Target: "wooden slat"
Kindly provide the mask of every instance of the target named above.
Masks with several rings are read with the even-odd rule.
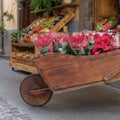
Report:
[[[10,63],[11,67],[17,69],[32,73],[37,73],[37,69],[36,68],[32,62],[32,59],[39,54],[39,52],[38,47],[37,49],[33,43],[11,43],[10,46],[11,46],[10,49],[11,53],[10,51]]]
[[[42,88],[44,89],[31,90],[30,91],[30,95],[39,95],[47,93],[50,89],[48,88]]]
[[[32,43],[26,43],[22,42],[24,43],[20,42],[22,43],[12,43],[11,42],[12,46],[21,47],[33,47],[36,46]]]
[[[104,79],[106,81],[110,80],[111,78],[112,80],[112,76],[113,77],[119,73],[120,73],[120,67],[118,67],[112,71],[105,76]]]
[[[74,56],[70,55],[54,54],[50,54],[42,55],[34,59],[33,58],[33,62],[37,68],[39,72],[42,76],[43,78],[52,90],[55,91],[65,89],[72,87],[76,87],[82,85],[91,83],[104,81],[104,77],[110,73],[113,70],[120,66],[120,60],[119,62],[120,56],[120,49],[116,50],[98,55],[86,56]],[[120,74],[116,74],[112,79],[116,79],[120,78]]]
[[[113,79],[107,82],[103,81],[97,82],[86,84],[81,85],[69,88],[63,89],[58,90],[54,91],[54,94],[59,94],[68,92],[72,91],[76,91],[77,90],[86,88],[99,85],[102,85],[107,84],[105,85],[110,84],[112,83],[120,80],[120,79]]]
[[[116,17],[117,17],[118,11],[118,4],[117,0],[94,0],[94,9],[95,7],[94,11],[95,15],[94,16],[95,20],[94,18],[95,21],[95,24],[101,20],[105,18]]]
[[[11,67],[16,69],[28,72],[33,73],[37,73],[37,71],[36,67],[31,66],[26,64],[13,62],[10,61],[10,63]]]
[[[74,18],[75,14],[73,12],[69,12],[62,20],[55,25],[52,29],[53,30],[57,32],[63,28],[68,22]]]

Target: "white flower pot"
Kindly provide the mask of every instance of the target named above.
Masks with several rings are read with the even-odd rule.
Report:
[[[72,3],[72,0],[63,0],[64,3]]]

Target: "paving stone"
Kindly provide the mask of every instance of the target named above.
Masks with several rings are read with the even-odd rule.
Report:
[[[25,114],[19,109],[11,104],[1,96],[0,97],[0,120],[33,120],[26,114]]]
[[[9,62],[7,60],[3,60],[1,61],[0,62],[0,120],[120,120],[120,89],[113,87],[109,85],[104,85],[91,87],[75,91],[71,91],[71,92],[54,95],[53,96],[49,102],[45,106],[41,107],[33,107],[29,105],[26,104],[22,99],[19,92],[19,87],[22,81],[25,77],[29,75],[29,74],[18,70],[12,71],[11,66],[9,66]]]

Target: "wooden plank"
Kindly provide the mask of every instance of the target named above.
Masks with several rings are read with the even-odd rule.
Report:
[[[49,54],[40,56],[34,59],[33,61],[38,70],[43,78],[53,91],[70,88],[70,87],[74,87],[86,84],[97,82],[104,81],[104,76],[105,76],[113,70],[120,66],[120,61],[119,63],[120,55],[120,49],[105,53],[99,55],[85,56],[75,56],[69,55],[53,54]],[[112,79],[116,79],[120,78],[120,74],[117,75],[112,78]]]
[[[38,49],[35,45],[35,48],[34,55],[37,56],[41,53],[40,52],[39,47]]]
[[[36,46],[32,43],[26,43],[22,42],[24,43],[20,42],[22,43],[11,43],[12,46],[23,47],[29,47],[27,48],[31,47],[33,47]]]
[[[36,67],[31,66],[26,64],[16,63],[10,61],[10,63],[11,67],[17,69],[28,72],[33,73],[37,73],[37,71]]]
[[[47,93],[47,92],[51,90],[48,88],[41,88],[43,89],[31,90],[30,91],[30,95],[39,95]]]
[[[82,85],[69,88],[58,90],[54,91],[53,93],[54,95],[68,92],[72,91],[76,91],[77,90],[86,88],[100,85],[109,84],[120,80],[120,79],[112,79],[111,81],[107,82],[103,81],[91,83]]]
[[[10,55],[10,63],[11,67],[21,70],[32,73],[37,73],[37,71],[32,62],[32,59],[39,54],[39,52],[38,47],[37,49],[33,43],[11,43],[10,46],[10,52],[11,50]]]
[[[67,7],[75,7],[79,6],[79,2],[78,4],[75,0],[75,2],[68,4],[63,4],[56,6],[52,7],[53,10],[59,10],[63,9]],[[38,12],[40,13],[46,12],[46,9],[43,9]],[[33,13],[34,13],[34,11],[30,12]]]
[[[104,80],[107,81],[111,79],[113,78],[111,77],[113,77],[119,73],[120,73],[120,67],[117,68],[109,73],[104,77]]]
[[[68,22],[74,18],[75,14],[73,12],[69,12],[62,20],[55,25],[52,29],[53,30],[57,32],[63,28]]]
[[[25,64],[30,66],[34,66],[35,65],[31,62],[33,61],[27,61],[21,58],[22,59],[18,58],[20,59],[12,58],[10,58],[10,61],[13,63],[18,63]]]
[[[118,13],[118,4],[117,0],[94,0],[94,18],[95,24],[101,20],[105,18],[113,17],[117,17]]]

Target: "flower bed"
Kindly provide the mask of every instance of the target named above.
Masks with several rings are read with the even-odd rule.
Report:
[[[65,54],[80,55],[97,55],[101,53],[111,51],[120,48],[120,44],[119,35],[118,33],[102,32],[84,31],[77,33],[77,32],[72,34],[71,36],[66,33],[57,33],[53,31],[48,32],[50,33],[46,33],[43,35],[39,35],[38,37],[34,42],[36,46],[40,48],[41,55],[49,52],[55,52]]]

